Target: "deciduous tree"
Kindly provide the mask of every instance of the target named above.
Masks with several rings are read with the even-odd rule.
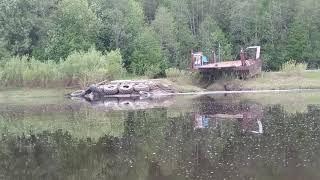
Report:
[[[59,3],[57,13],[57,18],[55,18],[55,28],[49,31],[49,37],[48,44],[44,51],[48,59],[52,59],[58,61],[61,59],[65,59],[70,53],[74,51],[87,50],[95,44],[96,40],[98,19],[94,13],[89,7],[87,0],[63,0]]]
[[[178,50],[179,44],[177,40],[177,30],[175,22],[171,13],[164,7],[161,7],[157,10],[155,19],[152,23],[152,26],[154,30],[159,36],[162,49],[163,52],[166,58],[167,59],[168,59],[172,66],[176,66],[178,64],[177,61]]]
[[[139,75],[144,75],[150,71],[154,71],[154,75],[164,73],[167,63],[165,58],[162,53],[159,37],[158,36],[154,30],[150,28],[146,28],[139,36],[134,42],[134,50],[132,56],[132,61],[131,68],[133,72]]]

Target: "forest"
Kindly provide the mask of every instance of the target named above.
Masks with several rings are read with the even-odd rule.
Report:
[[[320,64],[320,5],[319,0],[165,0],[1,0],[0,5],[0,76],[4,84],[23,84],[29,81],[36,82],[40,85],[58,79],[68,79],[69,83],[80,79],[84,82],[109,76],[116,77],[124,73],[140,76],[144,75],[152,77],[165,76],[166,68],[188,69],[191,49],[204,51],[210,58],[212,49],[219,49],[221,60],[232,60],[237,58],[241,47],[260,45],[262,49],[262,55],[265,70],[275,71],[280,69],[282,64],[289,61],[300,63],[307,63],[309,68],[318,68]],[[97,78],[95,74],[102,76]]]

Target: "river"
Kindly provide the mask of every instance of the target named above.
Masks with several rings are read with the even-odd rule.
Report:
[[[102,102],[86,102],[78,100],[65,99],[60,91],[44,91],[38,90],[31,94],[25,90],[0,92],[0,129],[1,133],[0,150],[0,179],[61,179],[72,180],[77,179],[154,180],[215,179],[219,180],[240,179],[283,180],[320,179],[320,93],[314,92],[273,93],[257,94],[240,94],[189,96],[170,97],[163,100],[150,101],[142,100],[131,101],[114,99]]]

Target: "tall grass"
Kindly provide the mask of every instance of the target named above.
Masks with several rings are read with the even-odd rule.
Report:
[[[101,54],[101,53],[94,50],[90,50],[87,52],[77,52],[73,53],[67,57],[67,58],[61,65],[60,70],[63,76],[63,79],[67,81],[69,83],[66,85],[75,84],[76,84],[76,82],[80,83],[81,86],[85,86],[89,83],[95,80],[100,80],[106,73],[106,60],[105,56]]]
[[[58,65],[51,61],[45,62],[41,62],[33,58],[29,59],[25,56],[23,57],[12,57],[2,66],[0,70],[1,86],[12,86],[19,87],[26,86],[47,87],[51,83],[59,80]]]
[[[281,72],[285,75],[289,76],[294,75],[301,75],[307,68],[307,64],[305,63],[296,63],[296,62],[292,60],[290,61],[289,61],[283,64],[281,68]]]
[[[23,85],[25,86],[29,86],[46,87],[55,84],[60,81],[60,73],[58,69],[58,65],[54,62],[53,61],[41,62],[33,58],[32,58],[27,62],[27,69],[26,67],[23,73]]]
[[[52,61],[48,61],[42,62],[33,58],[23,57],[13,57],[7,60],[0,68],[0,73],[1,85],[6,87],[11,86],[20,87],[24,86],[31,87],[38,87],[59,86],[64,85],[68,86],[75,85],[86,86],[90,83],[106,79],[110,79],[118,78],[126,72],[122,67],[122,58],[119,50],[109,52],[105,55],[98,51],[92,49],[87,52],[75,52],[68,56],[66,60],[58,64]]]
[[[165,70],[166,76],[169,79],[173,81],[177,81],[191,83],[194,81],[199,79],[199,75],[198,73],[194,73],[189,71],[182,70],[175,68],[170,68]]]
[[[18,86],[23,86],[23,79],[24,72],[27,67],[28,62],[27,57],[23,56],[25,57],[15,57],[11,58],[5,63],[1,69],[1,83],[3,86],[7,86],[12,84],[16,84]]]
[[[91,49],[87,52],[76,52],[67,57],[66,61],[61,64],[60,70],[64,79],[68,81],[68,85],[73,84],[80,84],[80,86],[84,87],[93,82],[100,81],[107,79],[113,79],[119,77],[126,72],[122,66],[122,60],[121,55],[119,50],[109,52],[107,55],[103,55],[101,52]]]

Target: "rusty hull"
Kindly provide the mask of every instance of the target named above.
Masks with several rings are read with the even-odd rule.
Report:
[[[242,64],[241,60],[232,61],[228,61],[213,63],[208,64],[200,66],[197,67],[196,70],[203,73],[214,73],[212,74],[219,72],[232,72],[243,76],[246,77],[246,78],[255,76],[261,73],[262,67],[262,62],[259,58],[258,60],[245,60],[245,66],[242,66]]]

